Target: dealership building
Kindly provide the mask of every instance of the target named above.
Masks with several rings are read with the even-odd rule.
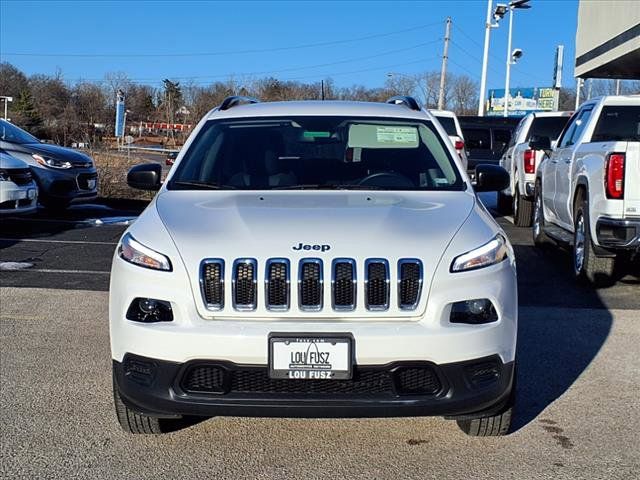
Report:
[[[575,77],[584,78],[640,79],[640,2],[636,0],[612,0],[606,1],[580,0],[578,11],[578,22],[576,38],[576,52]]]

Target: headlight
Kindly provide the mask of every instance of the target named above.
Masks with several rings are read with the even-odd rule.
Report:
[[[67,169],[72,168],[72,164],[68,161],[60,160],[53,158],[44,156],[37,154],[32,154],[32,157],[40,164],[44,166],[53,168],[62,169]]]
[[[451,272],[467,271],[487,267],[498,263],[507,258],[508,254],[506,239],[499,233],[489,242],[473,250],[459,256],[454,259],[451,266]]]
[[[157,270],[170,271],[172,270],[171,262],[167,257],[143,245],[137,241],[127,232],[123,238],[118,251],[119,256],[124,260],[139,266]]]

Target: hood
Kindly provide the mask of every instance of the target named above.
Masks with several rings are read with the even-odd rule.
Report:
[[[24,162],[10,155],[0,151],[0,169],[26,169],[30,167]]]
[[[86,167],[92,165],[92,159],[87,155],[76,150],[55,145],[43,143],[36,143],[34,144],[23,144],[19,145],[31,153],[36,153],[47,156],[54,157],[54,158],[71,162],[73,165]]]
[[[290,259],[293,270],[300,259],[314,257],[323,259],[326,268],[334,258],[344,257],[356,259],[358,267],[358,283],[362,281],[362,269],[366,258],[386,258],[393,270],[399,258],[418,258],[422,260],[425,272],[424,281],[427,288],[444,251],[473,208],[475,196],[468,192],[320,192],[298,191],[278,192],[164,191],[156,198],[157,211],[178,249],[187,269],[195,296],[199,296],[199,264],[205,258],[224,258],[228,270],[236,258],[255,258],[258,263],[259,279],[263,276],[265,259],[277,257]]]

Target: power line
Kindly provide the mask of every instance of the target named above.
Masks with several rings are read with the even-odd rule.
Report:
[[[399,30],[348,39],[298,45],[294,46],[286,46],[270,48],[229,51],[209,52],[185,53],[162,53],[154,54],[146,53],[126,54],[104,53],[100,54],[92,53],[44,53],[22,52],[3,52],[3,56],[53,57],[105,58],[113,57],[118,58],[136,58],[147,57],[151,58],[160,57],[186,57],[213,56],[234,55],[286,51],[336,45],[356,42],[391,36],[427,28],[441,24],[441,22],[434,22]]]
[[[199,76],[169,77],[173,80],[187,80],[206,79],[227,78],[231,76],[250,76],[276,74],[295,71],[319,68],[373,59],[393,54],[404,52],[439,42],[440,38],[439,39],[421,43],[408,47],[381,52],[377,54],[360,57],[354,57],[347,59],[324,63],[297,67],[293,67],[275,70],[252,72],[244,72],[232,74],[205,75]],[[149,81],[157,81],[156,78],[138,78],[129,80],[135,83]],[[75,81],[103,81],[100,79],[78,79]]]

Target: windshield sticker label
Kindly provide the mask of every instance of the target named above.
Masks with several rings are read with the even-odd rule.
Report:
[[[377,141],[382,144],[405,145],[418,146],[418,132],[416,127],[403,127],[377,126],[376,131]]]

